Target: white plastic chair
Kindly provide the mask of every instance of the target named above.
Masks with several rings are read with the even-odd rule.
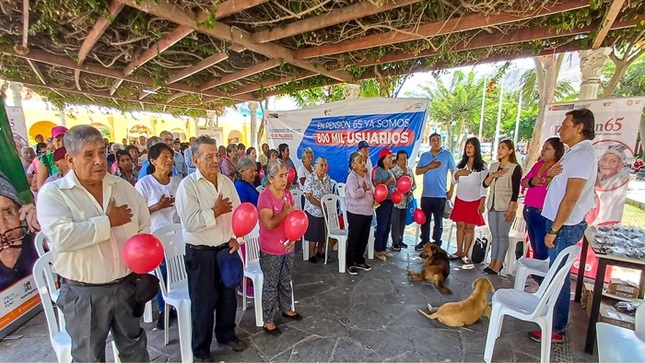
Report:
[[[55,352],[58,362],[65,363],[72,361],[72,353],[71,355],[72,343],[71,338],[65,328],[65,321],[61,310],[54,308],[55,300],[52,300],[54,295],[58,298],[58,289],[55,284],[55,280],[51,268],[53,257],[50,251],[40,256],[33,266],[33,275],[43,307],[45,313],[51,345]],[[118,351],[114,342],[111,342],[115,362],[120,362]],[[58,316],[55,312],[58,311]]]
[[[607,362],[642,362],[645,355],[645,303],[641,303],[636,311],[635,320],[635,330],[629,329],[603,322],[598,322],[596,325],[597,332],[598,360],[600,363]]]
[[[535,259],[531,258],[521,257],[516,264],[516,269],[514,285],[514,289],[522,291],[525,289],[526,279],[531,275],[541,276],[544,277],[548,273],[549,267],[549,259],[543,260]]]
[[[169,341],[169,305],[173,306],[177,311],[177,316],[181,357],[183,362],[193,362],[192,339],[191,302],[188,289],[188,283],[184,260],[185,250],[185,243],[183,239],[181,224],[173,224],[161,228],[155,231],[153,235],[160,239],[163,244],[166,263],[167,277],[165,282],[159,266],[154,270],[159,279],[161,292],[165,302],[164,315],[164,319],[165,328],[164,332],[165,346]]]
[[[297,189],[292,189],[291,192],[294,198],[296,208],[302,210],[303,206],[303,200],[302,202],[303,194],[301,191]],[[308,260],[309,256],[309,244],[304,239],[304,234],[303,237],[301,237],[300,241],[302,245],[303,256],[303,260]]]
[[[523,251],[526,244],[527,229],[526,228],[526,222],[524,221],[522,213],[518,212],[515,217],[511,226],[509,233],[509,247],[506,254],[504,263],[504,267],[503,271],[507,274],[511,274],[511,275],[515,273],[516,265],[517,260],[515,255],[517,243],[521,242],[523,245]]]
[[[346,254],[348,233],[347,224],[341,229],[339,224],[338,207],[339,199],[337,195],[329,194],[322,197],[321,201],[323,213],[325,221],[327,233],[327,239],[332,238],[336,239],[338,242],[338,250],[339,272],[344,274],[346,267]],[[327,264],[328,256],[328,243],[326,243],[325,260],[325,264]],[[345,223],[347,220],[346,216],[343,215]]]
[[[39,257],[41,257],[47,252],[44,247],[44,243],[48,243],[46,244],[51,252],[51,245],[47,240],[45,234],[41,231],[36,234],[34,241],[37,253]]]
[[[336,184],[336,194],[338,195],[340,208],[344,217],[346,217],[347,212],[346,201],[346,184],[344,183],[340,183],[340,182]],[[346,218],[344,219],[345,223],[347,223]]]
[[[263,321],[262,298],[263,282],[264,280],[259,261],[260,256],[259,237],[259,226],[257,223],[255,227],[248,235],[244,236],[245,253],[244,260],[244,277],[242,290],[246,292],[247,284],[247,277],[253,281],[255,318],[257,327],[261,327],[264,325]],[[247,302],[246,293],[242,294],[243,306],[243,311],[247,310]],[[295,302],[293,292],[293,282],[291,282],[292,292],[292,311],[295,311]]]
[[[563,250],[558,256],[537,292],[530,293],[514,289],[499,289],[492,296],[492,311],[487,336],[484,359],[487,363],[491,362],[496,339],[500,336],[504,316],[509,315],[521,320],[535,322],[541,327],[541,362],[546,363],[550,362],[551,340],[554,308],[559,294],[563,286],[565,278],[569,278],[570,269],[581,248],[580,246],[572,245]]]
[[[336,188],[335,192],[339,197],[344,198],[345,198],[346,192],[346,183],[339,182],[337,183],[336,184]]]

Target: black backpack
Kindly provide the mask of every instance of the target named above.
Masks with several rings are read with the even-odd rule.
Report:
[[[486,237],[477,237],[474,243],[471,254],[471,261],[476,264],[482,263],[484,261],[489,242]]]

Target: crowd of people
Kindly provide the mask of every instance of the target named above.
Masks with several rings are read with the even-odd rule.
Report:
[[[281,334],[275,320],[277,313],[287,319],[302,320],[291,304],[295,241],[290,241],[283,230],[286,217],[297,205],[291,190],[302,189],[309,226],[304,238],[309,244],[309,262],[316,263],[323,255],[326,241],[322,197],[333,192],[326,159],[305,148],[301,155],[302,163],[297,172],[286,143],[273,150],[263,143],[260,153],[242,144],[219,145],[209,136],[194,137],[184,144],[166,132],[126,145],[108,143],[95,128],[82,124],[68,130],[60,125],[52,129],[51,147],[38,137],[37,152],[30,148],[20,150],[21,161],[37,199],[37,219],[54,252],[53,270],[63,278],[59,300],[73,344],[72,355],[75,361],[105,361],[103,342],[111,330],[123,361],[147,361],[146,336],[131,305],[134,298],[133,275],[119,256],[126,241],[135,234],[152,232],[171,223],[181,223],[186,248],[185,263],[192,309],[192,349],[196,361],[209,361],[214,328],[216,341],[240,352],[247,346],[235,333],[236,289],[223,284],[217,255],[235,253],[240,247],[232,229],[232,211],[244,201],[255,205],[259,213],[260,264],[263,272],[262,301],[264,329],[270,335]],[[404,242],[405,216],[417,184],[396,203],[391,199],[399,178],[423,175],[420,205],[427,217],[421,228],[421,238],[413,248],[420,251],[427,242],[442,246],[443,216],[447,201],[456,196],[450,218],[456,223],[457,252],[449,257],[471,264],[468,254],[476,227],[485,224],[485,214],[492,234],[492,259],[482,272],[494,275],[501,272],[508,245],[508,231],[518,212],[520,189],[527,190],[523,212],[535,258],[552,258],[582,237],[585,215],[593,206],[593,189],[596,182],[596,160],[591,143],[594,121],[592,112],[584,109],[568,112],[557,138],[548,139],[543,146],[540,159],[524,176],[512,140],[500,141],[496,161],[488,165],[482,159],[480,141],[476,138],[467,139],[460,162],[456,163],[450,151],[442,147],[441,134],[430,135],[430,150],[422,154],[415,168],[408,165],[408,154],[402,150],[380,149],[375,169],[371,165],[368,142],[361,141],[349,158],[345,192],[348,235],[345,270],[352,276],[371,269],[364,258],[373,218],[376,214],[375,257],[384,261],[408,246]],[[553,342],[561,341],[568,315],[568,282],[556,306]],[[16,193],[2,189],[3,215],[20,216]],[[5,222],[3,238],[13,241],[22,239],[30,233]],[[374,191],[382,183],[388,190],[385,200],[375,202]],[[530,332],[532,338],[540,340],[539,332]],[[165,305],[159,296],[159,309]]]

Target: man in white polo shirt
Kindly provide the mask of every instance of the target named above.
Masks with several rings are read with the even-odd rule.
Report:
[[[584,218],[594,205],[594,187],[597,171],[597,163],[591,140],[595,137],[595,119],[593,113],[587,109],[580,109],[567,112],[559,131],[561,141],[570,147],[556,166],[561,172],[552,179],[548,187],[542,214],[547,219],[545,244],[549,248],[548,254],[551,265],[562,250],[580,241],[587,226]],[[567,276],[555,306],[552,339],[553,343],[562,342],[568,319],[570,300],[570,280]],[[532,340],[541,341],[541,331],[528,332]]]

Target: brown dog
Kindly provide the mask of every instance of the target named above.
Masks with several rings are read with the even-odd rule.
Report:
[[[472,283],[474,290],[468,298],[462,301],[458,302],[447,303],[438,308],[433,314],[429,314],[419,309],[418,311],[429,319],[437,319],[442,323],[448,326],[455,327],[459,327],[475,323],[482,315],[490,318],[491,310],[488,300],[488,291],[495,292],[494,288],[489,280],[485,278],[479,278]],[[433,307],[428,303],[428,310],[432,313]]]
[[[447,252],[435,244],[433,243],[426,243],[419,256],[425,259],[423,270],[419,273],[411,271],[408,271],[408,276],[411,281],[422,281],[424,280],[432,283],[443,292],[450,295],[452,292],[449,288],[445,287],[444,283],[450,272],[450,265]]]

